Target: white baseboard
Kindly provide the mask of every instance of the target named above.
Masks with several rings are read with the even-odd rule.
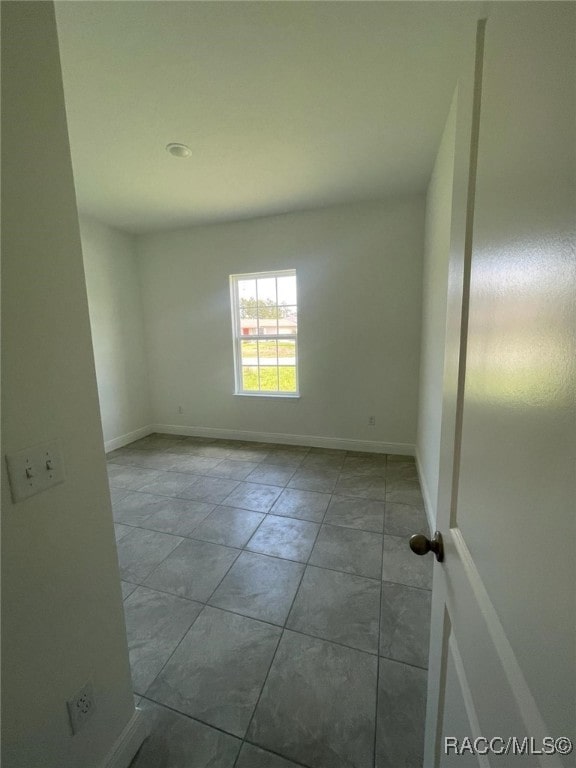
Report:
[[[118,448],[120,448],[136,440],[147,436],[156,431],[152,426],[149,425],[104,442],[105,452],[107,453]]]
[[[425,510],[428,524],[431,534],[436,530],[436,506],[433,502],[422,467],[421,461],[417,447],[416,446],[415,455],[415,460],[424,503]]]
[[[153,432],[178,435],[250,441],[291,445],[301,445],[320,448],[379,453],[388,453],[413,456],[415,448],[413,444],[350,439],[318,436],[260,432],[203,427],[191,427],[187,426],[155,424],[149,429]]]
[[[128,768],[135,755],[144,740],[148,735],[148,723],[143,711],[136,708],[133,716],[116,741],[111,750],[101,765],[101,768]]]

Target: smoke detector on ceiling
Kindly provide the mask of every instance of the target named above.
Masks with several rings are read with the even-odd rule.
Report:
[[[187,145],[180,143],[169,143],[166,147],[166,151],[171,155],[178,158],[188,158],[192,155],[192,151]]]

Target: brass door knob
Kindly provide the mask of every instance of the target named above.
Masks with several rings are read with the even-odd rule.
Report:
[[[409,544],[412,551],[416,554],[421,556],[426,554],[431,551],[434,553],[438,562],[442,562],[444,558],[444,552],[442,534],[437,530],[431,540],[427,538],[424,534],[416,534],[410,537]]]

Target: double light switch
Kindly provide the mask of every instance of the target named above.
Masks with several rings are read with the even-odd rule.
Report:
[[[16,503],[45,490],[64,481],[64,476],[61,452],[59,444],[57,440],[47,442],[10,454],[6,454],[6,459],[13,502]]]

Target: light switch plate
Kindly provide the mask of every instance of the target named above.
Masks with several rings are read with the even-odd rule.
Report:
[[[35,445],[11,454],[6,454],[6,459],[13,501],[16,503],[48,489],[53,486],[64,482],[64,471],[59,441],[55,440]]]

